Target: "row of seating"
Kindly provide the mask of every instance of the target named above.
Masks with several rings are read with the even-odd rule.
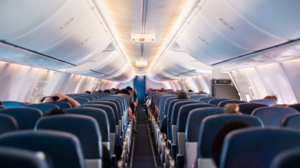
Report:
[[[9,108],[0,110],[0,122],[1,120],[0,134],[5,133],[0,137],[18,136],[22,134],[22,137],[15,141],[15,144],[11,145],[13,147],[35,151],[42,151],[45,153],[49,154],[48,150],[53,147],[56,151],[56,156],[61,154],[68,155],[65,153],[58,153],[58,151],[64,150],[66,147],[56,147],[52,145],[50,140],[44,143],[43,140],[36,139],[32,139],[31,144],[22,146],[23,139],[34,134],[43,134],[51,136],[57,134],[57,131],[67,132],[73,134],[71,139],[79,138],[80,145],[75,148],[78,152],[78,148],[82,148],[82,152],[73,153],[79,158],[83,157],[87,167],[101,167],[102,153],[102,145],[106,146],[110,153],[115,167],[116,167],[115,148],[116,134],[120,135],[123,140],[122,154],[118,164],[121,167],[126,166],[129,153],[132,129],[131,124],[126,116],[128,113],[128,96],[120,95],[106,95],[100,99],[96,99],[76,108],[71,108],[70,104],[65,102],[52,102],[40,104],[25,105],[24,107]],[[52,108],[53,109],[62,109],[69,114],[64,115],[60,115],[45,117],[41,116]],[[78,165],[75,158],[73,164],[70,158],[69,164],[63,164],[58,162],[66,162],[61,160],[55,163],[62,165],[57,167],[84,167],[83,161],[82,163]],[[48,133],[40,130],[56,130]],[[12,133],[6,133],[17,130],[25,130]],[[52,141],[52,143],[56,143],[58,141]],[[51,154],[51,159],[55,156]],[[31,129],[36,131],[28,131]],[[61,157],[65,159],[69,157]],[[16,145],[22,143],[20,146]],[[71,150],[65,152],[72,152]],[[10,146],[10,145],[2,145],[5,146]]]
[[[269,107],[268,104],[274,104],[274,102],[266,100],[257,100],[249,103],[241,101],[222,99],[197,95],[197,99],[192,99],[192,95],[190,100],[182,99],[175,99],[175,95],[166,94],[159,92],[154,92],[149,95],[152,104],[151,108],[156,107],[158,115],[157,120],[150,112],[151,120],[151,124],[157,144],[157,149],[161,156],[161,160],[164,167],[182,167],[185,161],[186,167],[192,167],[195,157],[202,158],[198,165],[200,167],[206,167],[208,166],[215,167],[210,158],[210,148],[212,140],[218,129],[226,122],[234,120],[239,120],[247,122],[249,125],[258,127],[269,126],[287,126],[286,121],[290,123],[289,127],[295,126],[300,127],[295,122],[299,116],[298,111],[293,108],[275,107]],[[230,115],[224,114],[223,106],[228,103],[240,103],[241,112],[245,110],[245,114],[250,114],[253,116],[247,115]],[[160,127],[164,117],[167,117],[167,141],[164,141],[163,135],[160,131]]]

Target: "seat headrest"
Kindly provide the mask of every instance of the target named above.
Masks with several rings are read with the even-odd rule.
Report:
[[[44,153],[49,157],[53,167],[58,168],[64,168],[68,167],[77,168],[84,168],[85,166],[83,155],[80,143],[77,137],[71,134],[57,131],[49,131],[43,130],[45,131],[22,131],[10,133],[5,134],[0,137],[0,146],[13,147],[36,152],[40,151]]]
[[[255,109],[252,113],[253,116],[256,116],[260,118],[263,122],[265,126],[280,126],[280,123],[283,118],[289,115],[294,114],[298,114],[298,111],[292,108],[280,107],[263,107],[261,108]]]
[[[116,120],[116,122],[119,118],[120,120],[119,113],[116,103],[108,101],[101,101],[97,100],[99,101],[93,101],[86,104],[98,104],[107,105],[111,107],[114,113],[114,115]]]
[[[177,117],[178,117],[179,110],[182,106],[190,104],[198,104],[201,102],[193,101],[182,101],[184,102],[179,102],[175,103],[173,108],[172,113],[170,117],[171,119],[171,123],[172,125],[176,125],[177,121]]]
[[[3,101],[1,102],[2,106],[4,106],[6,108],[21,107],[25,105],[25,103],[14,101]]]
[[[110,127],[108,118],[104,110],[90,107],[84,107],[80,108],[73,108],[67,109],[64,111],[70,114],[72,114],[83,115],[93,117],[97,121],[100,132],[101,132],[102,142],[109,142],[110,140]]]
[[[234,103],[238,104],[243,103],[248,103],[244,101],[234,100],[224,100],[226,101],[221,101],[218,105],[218,107],[223,107],[228,103]]]
[[[44,104],[53,104],[59,106],[60,109],[63,110],[68,108],[72,108],[71,104],[68,102],[61,102],[55,101],[57,102],[48,102]]]
[[[26,107],[14,107],[16,108],[11,108],[0,110],[1,115],[2,114],[5,114],[13,117],[17,122],[20,130],[31,129],[33,129],[36,123],[42,116],[43,115],[41,111],[37,109]]]
[[[34,108],[39,110],[44,114],[50,111],[51,110],[55,109],[59,109],[59,106],[52,104],[43,103],[41,104],[35,104],[25,105],[25,107],[27,107]]]
[[[223,101],[229,100],[231,99],[213,99],[209,100],[208,104],[212,104],[216,106],[218,106],[219,103]],[[202,101],[202,100],[203,99],[199,100]]]
[[[72,98],[79,103],[81,105],[86,103],[89,102],[89,99],[81,97],[74,97],[76,98]]]
[[[215,97],[203,97],[205,98],[201,98],[198,100],[208,104],[209,101],[215,99],[219,99]]]
[[[86,159],[97,159],[101,158],[102,154],[102,144],[101,135],[97,121],[93,118],[88,116],[68,114],[64,114],[66,115],[57,115],[45,117],[41,118],[37,123],[35,129],[38,130],[44,129],[49,130],[53,130],[66,132],[71,133],[77,136],[81,143],[81,144],[85,158]]]
[[[237,105],[239,105],[239,110],[241,113],[251,115],[254,110],[261,107],[267,107],[267,105],[258,103],[242,103]]]
[[[226,168],[239,167],[244,168],[269,167],[272,160],[277,154],[283,151],[295,148],[300,146],[300,132],[296,130],[292,129],[282,128],[245,128],[246,129],[241,129],[230,132],[226,137],[223,144],[220,161],[220,168]]]
[[[225,123],[233,121],[242,121],[249,124],[252,127],[263,127],[263,123],[262,122],[258,117],[246,115],[232,114],[221,114],[217,115],[214,115],[204,118],[201,124],[199,135],[198,144],[197,154],[198,158],[211,158],[211,148],[212,142],[214,138],[218,131]]]
[[[277,155],[275,157],[272,161],[271,164],[270,168],[295,168],[299,167],[300,163],[300,159],[299,161],[300,155],[300,149],[299,147],[295,149],[292,149],[281,152]]]
[[[277,104],[275,101],[267,99],[259,99],[250,101],[252,103],[259,103],[268,105],[272,105]]]
[[[189,114],[187,119],[185,135],[186,135],[186,142],[197,142],[200,128],[202,120],[206,117],[213,115],[220,114],[224,114],[224,108],[216,107],[204,107],[206,108],[201,108],[192,110]]]
[[[294,115],[289,115],[285,117],[281,120],[280,126],[284,127],[293,128],[300,130],[300,114],[292,114]]]
[[[11,116],[3,114],[0,114],[0,135],[4,133],[5,133],[18,130],[19,129],[18,126],[17,121]]]
[[[287,106],[287,107],[293,108],[297,110],[299,113],[300,111],[300,104],[292,104]]]

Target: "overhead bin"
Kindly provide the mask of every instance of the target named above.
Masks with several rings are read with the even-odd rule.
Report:
[[[10,1],[0,2],[0,8],[5,7],[0,12],[1,16],[8,16],[13,15],[8,19],[3,17],[0,18],[1,28],[4,24],[4,31],[1,30],[0,39],[12,44],[47,55],[54,58],[69,62],[73,64],[78,65],[85,63],[95,56],[93,52],[105,49],[111,42],[104,28],[89,4],[88,1],[64,1],[56,0],[42,4],[38,1],[33,1],[19,5],[16,5]],[[22,21],[22,25],[18,24]]]

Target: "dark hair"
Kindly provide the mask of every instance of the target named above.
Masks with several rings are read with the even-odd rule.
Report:
[[[50,111],[49,111],[42,116],[46,116],[57,115],[64,114],[68,114],[62,110],[58,109],[54,109]]]
[[[91,94],[91,91],[85,91],[85,93]]]
[[[128,86],[124,89],[131,91],[133,90],[132,87]]]
[[[223,126],[219,129],[212,142],[211,151],[211,156],[215,163],[218,168],[219,166],[219,162],[222,148],[223,142],[225,138],[228,133],[234,130],[250,127],[250,125],[249,124],[242,121],[230,121],[232,122],[228,122],[222,125]]]
[[[101,93],[102,91],[103,90],[99,90],[98,93]]]
[[[45,101],[44,100],[48,97],[52,97],[50,96],[47,96],[43,97],[40,101],[41,103]]]
[[[188,90],[188,92],[193,92],[193,90]]]
[[[112,90],[117,90],[114,88],[112,88]]]
[[[189,99],[189,95],[188,97],[187,93],[183,92],[179,92],[177,95],[176,99]]]
[[[130,95],[130,93],[127,89],[123,89],[120,91],[124,94]]]
[[[115,94],[124,94],[120,91],[116,91]]]
[[[102,92],[106,93],[111,93],[110,90],[107,89]]]

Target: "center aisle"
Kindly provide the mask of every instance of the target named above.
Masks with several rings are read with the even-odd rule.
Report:
[[[148,127],[146,119],[146,115],[144,109],[145,108],[139,107],[137,109],[137,123],[136,127],[138,132],[135,135],[135,141],[133,155],[132,167],[135,168],[155,168],[156,166],[154,159],[155,155],[155,153],[153,154],[152,148],[150,142],[150,130],[148,130]]]

